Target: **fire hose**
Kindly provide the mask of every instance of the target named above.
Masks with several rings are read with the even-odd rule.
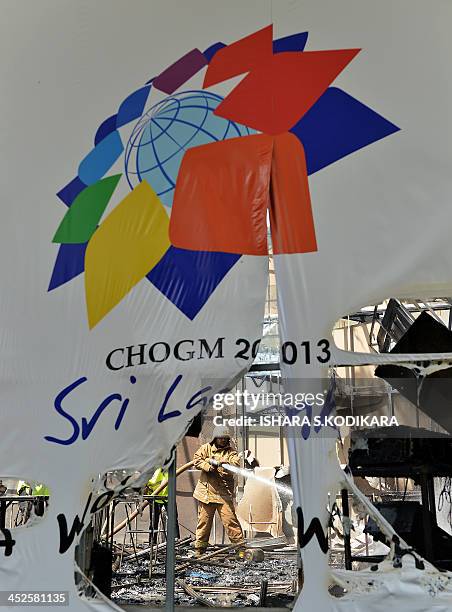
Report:
[[[143,511],[149,504],[151,500],[144,500],[140,505],[128,518],[124,520],[114,527],[113,531],[106,536],[107,540],[120,531],[129,523],[140,514],[143,512]],[[194,462],[191,461],[179,467],[176,471],[176,477],[188,469],[193,466]],[[168,479],[164,479],[159,486],[154,492],[153,490],[152,496],[156,496],[165,489],[168,483]]]

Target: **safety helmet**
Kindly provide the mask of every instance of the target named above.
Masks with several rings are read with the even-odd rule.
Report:
[[[231,437],[229,432],[229,428],[226,426],[224,426],[219,425],[214,428],[212,436],[212,440],[216,439],[214,438],[219,438],[226,437],[230,439]]]

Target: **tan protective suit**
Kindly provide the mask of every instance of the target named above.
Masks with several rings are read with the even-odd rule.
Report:
[[[194,492],[193,497],[198,500],[198,518],[195,547],[199,549],[207,548],[211,529],[215,513],[217,511],[232,543],[243,543],[243,533],[234,509],[234,477],[232,473],[221,467],[216,468],[209,463],[207,459],[212,458],[219,462],[225,462],[235,466],[241,465],[238,453],[229,446],[225,448],[217,448],[213,442],[201,446],[194,455],[194,466],[202,471]]]

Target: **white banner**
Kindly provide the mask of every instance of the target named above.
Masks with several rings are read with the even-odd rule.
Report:
[[[310,341],[314,355],[311,365],[294,358],[283,370],[288,378],[320,378],[327,366],[350,359],[333,347],[331,328],[340,316],[389,296],[452,296],[450,223],[452,186],[450,36],[452,5],[446,1],[398,0],[177,1],[63,0],[1,1],[0,76],[4,91],[0,101],[2,239],[0,243],[0,345],[3,359],[0,368],[1,475],[44,482],[50,489],[50,506],[42,523],[3,533],[5,545],[0,547],[0,590],[69,590],[69,609],[105,606],[79,599],[74,585],[74,548],[91,515],[110,499],[91,492],[97,475],[113,469],[149,469],[163,463],[196,414],[219,389],[205,383],[205,379],[220,379],[224,388],[251,364],[261,329],[267,276],[266,215],[269,206],[283,341],[298,347]],[[382,579],[374,593],[362,592],[334,601],[329,597],[327,557],[314,538],[305,549],[305,584],[297,609],[381,610],[392,602],[401,610],[450,609],[449,587],[428,593],[438,574],[390,573],[391,590]],[[310,440],[291,449],[300,462],[298,494],[307,526],[317,516],[325,529],[327,493],[342,479],[330,440]]]

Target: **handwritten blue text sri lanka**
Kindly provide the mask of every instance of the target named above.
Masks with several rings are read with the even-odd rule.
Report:
[[[71,434],[64,439],[48,435],[44,438],[49,442],[66,446],[74,443],[81,437],[83,441],[89,437],[100,417],[107,408],[119,408],[114,426],[116,432],[120,428],[131,400],[118,393],[109,394],[98,406],[90,418],[82,417],[80,422],[63,407],[63,402],[68,396],[72,396],[80,386],[88,382],[87,377],[81,377],[63,389],[56,397],[54,401],[55,411],[68,422],[72,429]],[[157,416],[157,421],[161,423],[168,419],[175,418],[183,413],[179,410],[167,411],[168,402],[183,378],[183,375],[178,375],[167,391]],[[205,408],[213,398],[205,394],[212,390],[211,385],[201,389],[191,396],[184,409],[189,410],[200,405]],[[136,376],[130,376],[130,382],[133,386],[137,381]],[[220,393],[227,391],[223,389]]]
[[[119,407],[114,426],[115,431],[119,430],[126,414],[130,399],[118,393],[109,394],[98,406],[90,418],[82,417],[80,422],[63,407],[63,400],[88,381],[87,377],[81,377],[63,389],[56,397],[54,401],[54,407],[56,412],[69,423],[72,428],[71,434],[66,438],[59,438],[48,435],[44,437],[46,441],[66,446],[74,443],[81,437],[83,441],[89,437],[98,421],[105,410],[110,407]],[[178,374],[166,393],[157,415],[158,424],[167,420],[181,416],[182,412],[178,409],[167,411],[168,404],[177,387],[183,379],[183,375]],[[206,386],[193,394],[185,405],[185,409],[189,410],[200,406],[204,408],[214,400],[215,395],[225,393],[229,389],[222,389],[210,396],[206,394],[212,391],[212,386]],[[321,417],[330,415],[334,408],[334,396],[335,382],[333,378],[332,384],[328,392],[322,412]],[[286,413],[290,414],[302,410],[309,412],[309,407],[302,404],[297,404],[292,407],[286,407]],[[300,433],[305,441],[310,437],[310,427],[303,425]],[[135,376],[130,376],[129,380],[132,385],[136,384],[137,380]],[[321,425],[314,428],[317,433],[323,427]]]

